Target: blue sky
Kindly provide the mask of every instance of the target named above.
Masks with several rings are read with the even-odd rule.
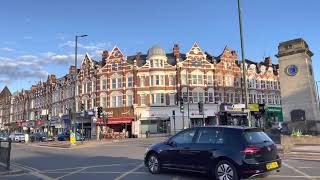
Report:
[[[53,73],[60,77],[67,73],[69,66],[74,63],[73,57],[74,51],[74,35],[87,34],[89,36],[79,40],[79,54],[83,55],[86,51],[95,59],[100,60],[99,53],[105,49],[110,51],[115,44],[128,56],[140,51],[146,53],[148,48],[157,43],[170,52],[174,43],[180,44],[183,53],[189,50],[194,42],[198,42],[201,48],[215,55],[219,55],[226,45],[232,49],[237,51],[240,58],[240,46],[237,10],[237,0],[163,0],[159,1],[149,0],[119,0],[115,1],[103,0],[92,0],[88,1],[74,0],[57,0],[53,1],[37,0],[3,0],[0,4],[0,90],[7,84],[12,92],[22,88],[29,89],[32,83]],[[266,56],[271,56],[277,64],[277,60],[274,56],[277,52],[278,43],[284,41],[300,37],[304,38],[315,55],[313,57],[314,70],[317,80],[320,80],[320,43],[319,38],[320,26],[318,22],[320,2],[319,0],[310,0],[306,1],[300,0],[242,0],[244,31],[245,54],[247,59],[260,60]]]

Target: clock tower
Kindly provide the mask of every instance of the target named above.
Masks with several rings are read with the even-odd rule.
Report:
[[[281,90],[281,96],[283,112],[284,117],[285,121],[295,121],[320,120],[319,104],[318,99],[312,66],[312,59],[313,53],[309,49],[308,45],[302,38],[292,40],[280,43],[278,47],[278,53],[276,56],[279,60],[279,71]]]

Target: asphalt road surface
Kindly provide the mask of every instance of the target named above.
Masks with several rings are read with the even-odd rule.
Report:
[[[159,139],[136,139],[125,142],[109,143],[98,144],[94,146],[72,149],[63,149],[44,147],[34,147],[21,144],[14,144],[12,152],[12,165],[25,171],[20,174],[0,176],[0,179],[35,180],[35,179],[54,180],[65,180],[69,179],[73,180],[113,180],[139,180],[143,179],[162,180],[197,180],[214,179],[204,175],[196,173],[174,172],[168,171],[158,175],[154,175],[150,174],[143,164],[143,157],[146,147],[154,143],[159,141]],[[279,180],[297,180],[320,179],[320,161],[300,161],[288,159],[284,161],[281,172],[272,174],[266,179]]]

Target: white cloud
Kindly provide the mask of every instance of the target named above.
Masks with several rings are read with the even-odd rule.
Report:
[[[4,48],[0,48],[1,51],[11,52],[15,50],[14,49],[6,47],[2,47]]]
[[[78,45],[77,43],[78,48],[80,48],[84,49],[88,51],[92,51],[99,50],[107,49],[112,47],[112,42],[104,43],[96,43],[94,44],[92,43],[88,45],[85,45],[78,42]],[[74,48],[75,46],[75,41],[67,41],[67,42],[60,44],[59,47],[63,47]]]

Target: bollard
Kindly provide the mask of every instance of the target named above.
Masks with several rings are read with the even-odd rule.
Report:
[[[12,140],[10,138],[8,141],[8,154],[7,165],[7,169],[9,172],[10,168],[10,163],[11,149],[11,144]]]

